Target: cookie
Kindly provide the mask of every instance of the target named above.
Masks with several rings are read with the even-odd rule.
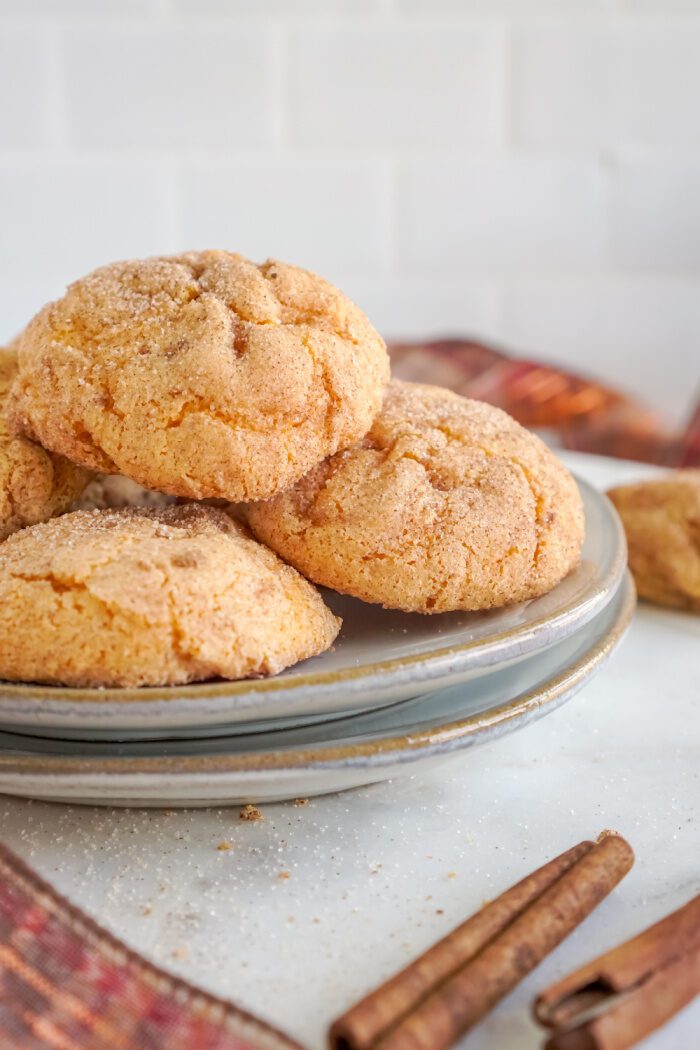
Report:
[[[389,368],[385,344],[361,311],[334,287],[307,271],[273,260],[260,265],[222,250],[110,264],[73,284],[62,299],[45,307],[30,324],[19,342],[18,427],[43,445],[99,472],[126,475],[147,488],[190,499],[217,498],[233,501],[267,498],[293,483],[324,458],[360,440],[379,410]]]
[[[95,475],[86,487],[78,499],[71,504],[70,510],[89,510],[118,509],[132,507],[148,507],[155,508],[167,506],[176,503],[176,498],[152,490],[146,489],[130,479],[120,475]]]
[[[0,678],[77,686],[135,686],[177,684],[218,677],[233,679],[270,675],[330,647],[341,623],[327,608],[315,588],[222,511],[190,504],[154,510],[130,509],[71,513],[17,533],[0,546]]]
[[[545,594],[578,564],[584,531],[582,503],[574,480],[551,451],[500,409],[467,399],[441,388],[394,381],[388,389],[382,411],[365,439],[354,449],[336,454],[283,494],[247,508],[244,512],[255,535],[315,582],[389,608],[427,613],[494,608]]]
[[[700,612],[700,470],[682,470],[654,480],[613,488],[608,494],[620,514],[627,536],[629,565],[635,580],[639,596],[657,604]]]
[[[60,456],[52,455],[34,442],[13,435],[8,424],[7,412],[10,389],[17,372],[17,357],[11,350],[0,349],[0,541],[23,527],[45,520],[64,511],[84,488],[90,477],[89,473]]]

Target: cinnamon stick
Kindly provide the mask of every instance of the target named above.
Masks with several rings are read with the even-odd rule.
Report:
[[[462,924],[400,972],[358,1003],[332,1025],[330,1033],[331,1046],[339,1050],[345,1047],[361,1050],[371,1047],[381,1034],[392,1027],[439,983],[452,975],[477,954],[551,885],[593,848],[594,842],[584,841],[568,850],[522,880]]]
[[[620,836],[605,832],[595,844],[587,841],[573,847],[504,893],[404,970],[339,1018],[330,1029],[330,1045],[338,1050],[444,1050],[474,1025],[562,940],[609,893],[631,867],[634,858],[631,848]]]
[[[535,1018],[545,1026],[558,1030],[547,1043],[548,1050],[625,1050],[659,1027],[700,993],[700,895],[684,906],[617,948],[601,956],[548,988],[534,1001]]]

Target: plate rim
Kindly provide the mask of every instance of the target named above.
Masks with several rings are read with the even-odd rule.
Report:
[[[458,750],[480,735],[487,738],[502,734],[519,721],[529,721],[542,716],[572,697],[617,647],[630,625],[637,602],[637,595],[631,573],[627,570],[615,596],[624,591],[620,606],[611,625],[579,658],[546,681],[489,710],[439,725],[356,743],[242,754],[89,759],[80,756],[16,755],[0,754],[0,791],[6,791],[3,776],[22,777],[31,774],[34,778],[59,784],[69,777],[74,785],[104,782],[104,778],[140,777],[147,782],[166,775],[176,777],[181,774],[191,780],[224,778],[233,773],[250,775],[304,771],[327,771],[363,767],[379,767]]]
[[[427,653],[409,654],[333,671],[314,671],[287,678],[278,676],[234,681],[198,682],[180,686],[129,688],[79,688],[0,681],[0,718],[11,716],[13,725],[32,724],[52,725],[50,719],[71,718],[71,711],[63,712],[55,709],[62,704],[92,705],[93,710],[87,715],[104,724],[110,717],[126,714],[131,706],[144,705],[155,715],[213,701],[217,704],[210,712],[219,716],[219,707],[236,698],[272,693],[291,694],[307,688],[322,692],[340,684],[363,682],[369,687],[381,688],[390,676],[408,672],[413,675],[418,667],[428,664],[430,672],[416,677],[416,684],[440,677],[446,662],[465,656],[474,649],[482,650],[485,658],[476,666],[489,667],[498,661],[505,647],[520,642],[517,655],[529,655],[547,646],[529,647],[546,625],[553,631],[566,625],[577,611],[576,623],[582,627],[611,601],[624,574],[627,558],[625,534],[617,512],[605,493],[575,474],[576,483],[605,509],[616,536],[615,556],[605,575],[600,579],[594,592],[584,599],[574,598],[553,616],[548,615],[491,635],[486,639],[475,639],[456,645],[441,646]],[[17,703],[30,705],[26,720],[18,719]],[[149,717],[144,711],[140,718]]]

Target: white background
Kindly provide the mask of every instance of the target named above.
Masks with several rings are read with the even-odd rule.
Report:
[[[700,386],[700,0],[37,0],[0,0],[0,340],[10,338],[41,304],[86,270],[110,259],[196,247],[227,247],[261,259],[272,254],[316,269],[356,297],[386,336],[469,334],[499,341],[511,349],[575,366],[625,386],[681,422]]]

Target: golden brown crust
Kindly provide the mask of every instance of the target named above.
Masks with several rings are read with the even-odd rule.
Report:
[[[10,350],[0,349],[0,541],[17,530],[47,519],[66,510],[89,480],[88,472],[74,465],[61,456],[51,454],[32,441],[13,435],[8,427],[7,412],[11,386],[17,372],[17,355]]]
[[[365,439],[357,448],[339,453],[309,473],[295,487],[269,501],[254,504],[244,511],[255,534],[315,582],[390,608],[424,612],[486,609],[535,597],[548,591],[578,563],[584,528],[581,498],[571,475],[544,444],[500,410],[440,388],[394,381],[387,390],[382,411]]]
[[[640,597],[662,605],[700,612],[700,470],[682,470],[654,480],[613,488],[608,494],[620,514],[626,533],[629,552],[629,563]]]
[[[26,435],[92,469],[125,475],[148,487],[185,498],[265,499],[293,482],[328,455],[361,439],[377,413],[389,373],[385,345],[361,311],[336,289],[312,273],[271,260],[259,266],[233,253],[209,251],[107,265],[73,284],[62,299],[44,308],[30,324],[19,342],[20,375],[16,422]]]
[[[154,510],[75,512],[15,534],[0,546],[0,678],[80,686],[130,686],[178,684],[214,677],[239,678],[271,674],[330,647],[341,622],[328,610],[315,588],[223,512],[191,504]]]

